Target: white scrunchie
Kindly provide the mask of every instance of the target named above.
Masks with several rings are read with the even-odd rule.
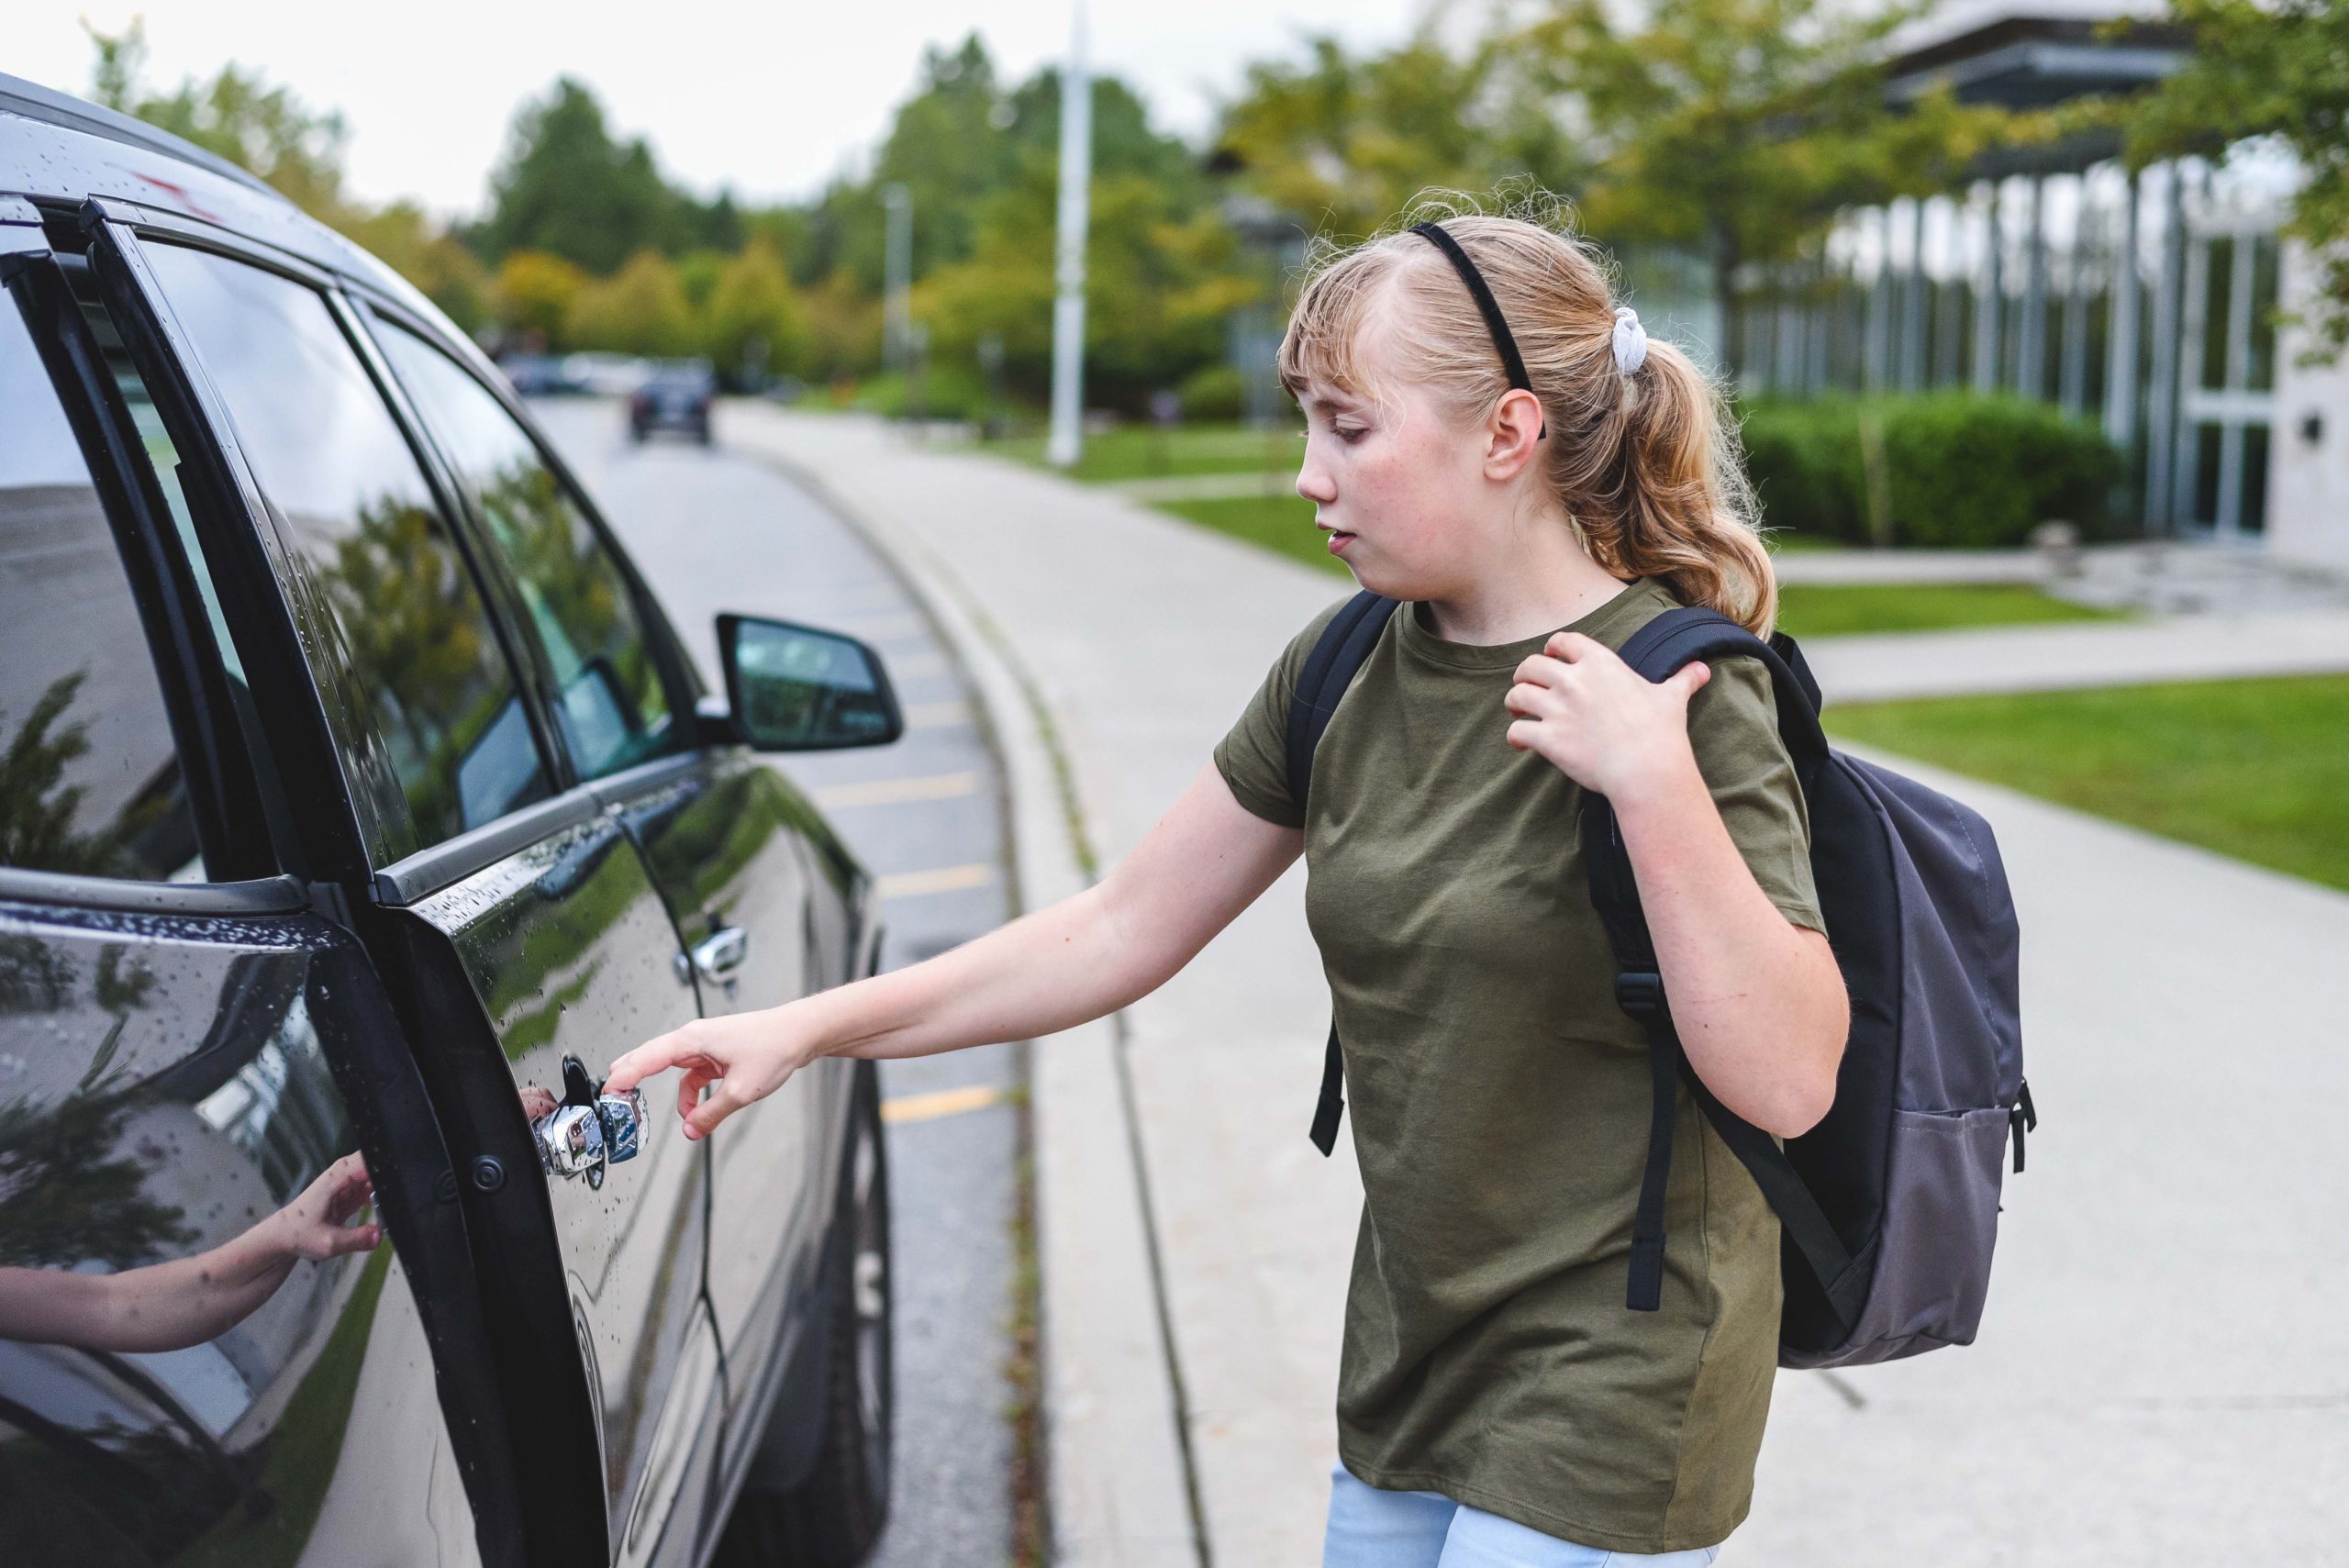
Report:
[[[1612,337],[1612,350],[1619,373],[1627,376],[1635,373],[1644,364],[1648,350],[1648,339],[1634,309],[1627,306],[1616,307]]]

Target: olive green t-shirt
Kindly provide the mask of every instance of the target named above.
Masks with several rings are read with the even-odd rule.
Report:
[[[1488,647],[1441,639],[1407,602],[1389,619],[1320,740],[1304,810],[1288,793],[1285,725],[1298,671],[1341,600],[1295,637],[1214,757],[1237,800],[1257,817],[1305,829],[1308,923],[1322,955],[1344,1053],[1349,1110],[1365,1193],[1346,1313],[1338,1404],[1341,1456],[1350,1472],[1376,1487],[1435,1491],[1556,1537],[1612,1551],[1663,1553],[1720,1543],[1746,1515],[1776,1361],[1780,1296],[1778,1224],[1754,1184],[1680,1085],[1661,1310],[1626,1307],[1628,1256],[1653,1094],[1643,1029],[1615,1003],[1611,951],[1588,896],[1576,826],[1582,791],[1550,761],[1506,743],[1512,673],[1550,634]],[[1730,833],[1762,889],[1793,922],[1820,930],[1803,805],[1759,664],[1722,661],[1689,706],[1691,749]],[[1659,581],[1641,580],[1569,627],[1613,648],[1675,601]]]

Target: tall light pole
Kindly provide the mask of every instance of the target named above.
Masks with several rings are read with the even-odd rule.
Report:
[[[881,193],[886,217],[885,253],[885,359],[889,369],[902,374],[908,369],[910,336],[909,295],[911,262],[911,195],[908,187],[899,181],[885,184]]]
[[[1091,95],[1085,51],[1085,0],[1074,0],[1068,59],[1062,73],[1052,417],[1046,456],[1054,466],[1070,467],[1079,459],[1082,444],[1082,384],[1085,313],[1085,253],[1090,170]]]

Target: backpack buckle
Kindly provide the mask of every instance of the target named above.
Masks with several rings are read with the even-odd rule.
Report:
[[[1660,973],[1649,972],[1622,972],[1615,979],[1615,996],[1620,1007],[1629,1015],[1643,1018],[1662,1011],[1664,1005],[1664,984]]]

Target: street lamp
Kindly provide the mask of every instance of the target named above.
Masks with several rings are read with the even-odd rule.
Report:
[[[1085,257],[1088,212],[1091,140],[1091,94],[1085,46],[1085,19],[1083,0],[1075,0],[1068,57],[1062,74],[1056,271],[1051,425],[1047,458],[1056,467],[1073,467],[1082,450],[1082,383],[1085,317]]]
[[[885,256],[885,360],[888,369],[902,375],[907,371],[910,339],[909,289],[910,285],[912,196],[909,188],[901,182],[890,182],[880,192],[886,217]]]

